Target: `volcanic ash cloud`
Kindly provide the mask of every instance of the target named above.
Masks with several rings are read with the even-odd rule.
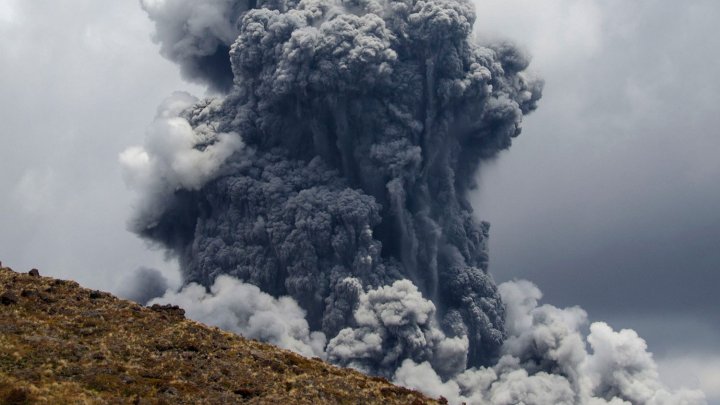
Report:
[[[137,234],[164,247],[179,260],[186,286],[165,296],[206,307],[202,314],[216,313],[219,303],[207,308],[205,293],[234,308],[235,315],[223,314],[222,319],[233,319],[240,333],[247,333],[247,311],[303,314],[307,327],[278,318],[268,339],[306,353],[319,353],[332,361],[401,380],[401,371],[429,368],[440,381],[448,382],[469,370],[492,366],[509,354],[522,361],[523,355],[508,350],[520,345],[513,336],[514,321],[488,271],[487,241],[490,224],[476,220],[467,198],[481,162],[508,148],[521,130],[522,117],[534,110],[541,96],[542,82],[526,73],[529,59],[508,43],[480,45],[470,39],[476,11],[470,2],[459,0],[417,1],[342,1],[310,0],[234,1],[144,0],[140,3],[154,21],[161,54],[179,64],[186,78],[205,83],[221,96],[202,100],[177,92],[160,107],[143,146],[128,149],[121,156],[127,182],[141,193],[131,227]],[[265,304],[255,307],[240,303],[261,295]]]

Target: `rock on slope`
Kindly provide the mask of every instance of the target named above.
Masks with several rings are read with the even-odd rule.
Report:
[[[176,307],[143,307],[135,303],[119,299],[107,293],[82,288],[75,282],[41,277],[34,271],[29,274],[16,273],[7,268],[0,268],[0,403],[146,403],[150,404],[215,403],[287,403],[310,404],[336,403],[361,404],[420,404],[436,402],[417,392],[395,386],[383,379],[369,377],[353,370],[335,367],[316,359],[309,359],[270,345],[251,340],[185,319],[182,310]]]

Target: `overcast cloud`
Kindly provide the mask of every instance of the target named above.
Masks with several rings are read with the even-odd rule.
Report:
[[[499,282],[518,277],[530,279],[544,291],[546,301],[558,306],[581,305],[592,319],[638,330],[658,357],[667,382],[704,388],[711,400],[719,401],[720,393],[712,384],[720,378],[720,296],[715,291],[720,279],[720,160],[716,156],[720,148],[720,78],[720,34],[716,25],[720,17],[720,3],[711,0],[687,2],[662,1],[522,0],[482,1],[476,27],[481,34],[511,38],[534,55],[532,67],[547,81],[540,109],[524,121],[524,131],[510,151],[482,169],[481,186],[474,199],[480,218],[491,221],[491,272]],[[135,1],[101,2],[90,0],[0,0],[0,191],[0,261],[20,271],[37,266],[43,274],[75,279],[89,287],[118,291],[127,276],[141,266],[158,267],[171,282],[178,280],[173,263],[164,263],[162,253],[151,251],[125,228],[133,199],[122,182],[117,155],[129,145],[140,144],[160,102],[177,89],[202,96],[202,89],[182,82],[175,66],[158,55],[158,46],[150,41],[152,26]]]
[[[632,327],[648,340],[649,346],[661,359],[661,369],[674,369],[666,377],[669,382],[691,381],[705,388],[712,399],[719,396],[709,385],[720,378],[720,296],[716,293],[720,275],[720,158],[719,116],[720,82],[716,76],[720,66],[720,37],[716,23],[720,17],[720,4],[712,1],[674,2],[573,1],[541,2],[515,0],[487,2],[488,12],[479,14],[478,28],[488,33],[501,33],[525,45],[534,56],[533,65],[547,81],[542,106],[523,123],[526,129],[512,149],[482,171],[481,187],[474,199],[480,216],[491,222],[491,270],[498,281],[524,277],[538,283],[548,301],[560,305],[580,305],[596,320],[604,320],[618,327]],[[512,17],[524,22],[509,26],[503,23]]]
[[[125,230],[132,200],[122,181],[117,156],[127,146],[140,141],[160,102],[176,89],[198,90],[182,83],[175,67],[157,55],[157,47],[150,41],[151,25],[135,1],[102,3],[90,0],[75,0],[71,2],[1,0],[0,5],[0,86],[2,93],[0,100],[0,163],[2,170],[0,177],[0,260],[18,270],[39,267],[44,274],[73,278],[88,286],[111,289],[128,273],[143,265],[170,268],[159,253],[147,251],[143,243]]]

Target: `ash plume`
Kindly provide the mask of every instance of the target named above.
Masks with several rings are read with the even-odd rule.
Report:
[[[584,320],[582,311],[536,308],[537,292],[523,283],[499,291],[488,271],[489,224],[476,219],[467,197],[482,161],[493,158],[520,134],[522,117],[536,109],[544,83],[526,72],[530,60],[509,43],[481,45],[470,38],[476,12],[468,0],[299,0],[236,1],[142,0],[141,4],[155,22],[161,54],[179,63],[186,78],[203,81],[224,95],[203,100],[178,92],[161,105],[143,146],[130,148],[120,155],[126,181],[141,194],[130,229],[177,256],[186,286],[154,301],[181,304],[191,317],[339,364],[355,367],[434,394],[436,390],[454,401],[469,399],[494,403],[544,403],[541,398],[555,398],[559,403],[596,398],[620,401],[651,397],[631,392],[641,379],[648,391],[661,392],[648,357],[636,357],[637,367],[623,368],[623,362],[590,361],[576,328]],[[613,332],[597,331],[588,341],[615,342]],[[624,350],[612,345],[606,360]],[[597,353],[608,345],[598,342]]]
[[[141,6],[156,23],[155,41],[161,45],[160,51],[163,56],[179,64],[183,77],[189,80],[205,84],[215,91],[226,92],[232,87],[233,79],[228,52],[237,35],[237,21],[241,14],[252,6],[250,1],[223,0],[140,0]]]
[[[168,282],[161,272],[153,268],[140,267],[133,272],[130,276],[125,279],[119,290],[119,296],[142,304],[146,304],[151,300],[158,297],[163,296],[168,289]]]
[[[352,277],[368,291],[407,279],[434,305],[433,320],[444,335],[468,340],[468,365],[484,364],[495,358],[504,336],[502,303],[487,269],[488,224],[476,220],[466,198],[480,162],[510,146],[511,139],[519,134],[522,116],[536,108],[543,84],[524,73],[529,60],[509,44],[481,46],[470,40],[475,9],[466,1],[402,2],[341,2],[318,0],[267,2],[247,11],[248,3],[227,1],[214,2],[148,1],[141,3],[156,22],[162,53],[186,66],[199,67],[184,56],[204,55],[219,43],[229,47],[234,86],[224,98],[192,102],[188,95],[174,95],[161,107],[145,147],[131,148],[121,156],[129,183],[140,189],[142,196],[132,227],[135,232],[166,247],[179,257],[186,281],[209,286],[223,273],[255,285],[273,296],[291,295],[307,313],[310,327],[332,337],[345,328],[357,326],[347,312],[352,309],[342,283]],[[215,68],[202,71],[210,78]]]

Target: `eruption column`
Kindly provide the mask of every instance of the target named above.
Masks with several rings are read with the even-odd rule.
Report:
[[[375,372],[390,375],[406,355],[416,361],[436,361],[439,352],[461,347],[469,365],[487,364],[496,358],[504,338],[504,307],[488,270],[487,241],[489,224],[476,221],[466,196],[474,181],[480,162],[511,146],[511,139],[519,134],[522,117],[536,108],[543,83],[524,73],[529,61],[515,48],[505,43],[481,46],[470,39],[474,17],[473,5],[463,0],[349,0],[279,0],[259,2],[223,1],[144,0],[142,4],[156,23],[162,54],[180,63],[187,75],[226,92],[221,97],[199,101],[177,94],[162,107],[145,148],[131,149],[122,156],[130,177],[141,171],[143,199],[132,222],[133,230],[178,255],[186,281],[210,287],[220,275],[231,275],[276,297],[291,295],[306,312],[310,329],[323,331],[334,349],[368,335],[374,326],[385,325],[381,346],[404,354],[382,359],[349,350],[336,357],[341,362],[364,365]],[[424,303],[420,296],[431,300],[433,306],[397,311],[402,321],[385,319],[383,308]],[[356,317],[360,307],[377,314],[379,322]],[[232,87],[221,72],[232,72]]]

